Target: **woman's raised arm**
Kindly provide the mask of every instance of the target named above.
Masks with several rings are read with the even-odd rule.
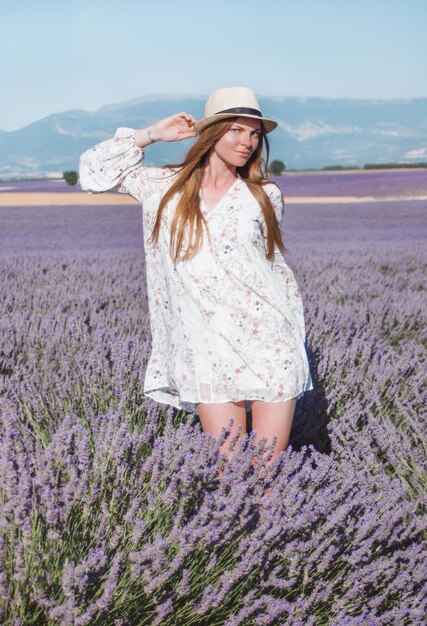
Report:
[[[146,167],[142,165],[144,158],[144,148],[150,144],[159,141],[177,141],[197,135],[193,129],[196,119],[185,113],[180,113],[164,119],[151,126],[139,130],[123,127],[118,128],[114,136],[90,148],[80,156],[79,167],[79,177],[81,188],[89,193],[99,193],[107,191],[114,191],[128,194],[141,202],[155,191],[159,182],[165,175],[170,173],[160,168]]]

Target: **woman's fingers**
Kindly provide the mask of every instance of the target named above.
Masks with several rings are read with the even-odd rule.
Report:
[[[180,113],[175,116],[177,120],[178,121],[183,122],[186,124],[191,127],[195,125],[196,123],[196,119],[192,116],[184,112]]]
[[[189,114],[185,112],[182,112],[176,115],[179,117],[185,118],[187,121],[191,121],[194,123],[196,122],[195,118]]]

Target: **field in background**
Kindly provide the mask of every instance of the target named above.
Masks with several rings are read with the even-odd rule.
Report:
[[[366,196],[383,197],[412,197],[427,196],[427,169],[421,169],[411,170],[405,169],[399,170],[372,170],[297,172],[288,172],[279,177],[270,177],[281,186],[286,196],[292,197],[305,196],[309,197],[342,196],[349,196],[362,197]],[[39,193],[44,192],[57,193],[81,193],[80,185],[70,186],[63,180],[28,180],[30,181],[0,182],[0,196],[6,192],[13,191],[21,193]]]
[[[285,197],[285,214],[282,226],[285,242],[290,255],[295,255],[297,246],[332,244],[342,247],[380,242],[399,246],[403,242],[424,241],[427,205],[427,170],[402,170],[396,171],[289,174],[273,178],[283,190]],[[136,201],[123,194],[89,194],[81,192],[79,186],[70,187],[63,181],[28,181],[14,184],[21,206],[7,207],[7,199],[14,196],[14,192],[0,191],[0,224],[1,240],[0,255],[28,252],[39,253],[53,251],[65,252],[142,249],[141,207]],[[32,206],[33,194],[49,194],[49,205]],[[78,205],[60,205],[65,194],[71,204],[75,194]],[[364,202],[363,198],[370,198],[370,202]]]

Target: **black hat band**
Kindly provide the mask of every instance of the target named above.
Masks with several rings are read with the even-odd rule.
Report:
[[[218,110],[215,114],[233,113],[240,114],[247,114],[254,115],[259,117],[263,117],[260,111],[256,109],[247,107],[236,107],[219,111]]]

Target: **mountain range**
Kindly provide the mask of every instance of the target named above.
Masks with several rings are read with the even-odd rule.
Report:
[[[402,162],[414,163],[427,160],[427,98],[398,99],[391,100],[321,98],[317,97],[259,97],[262,114],[278,121],[278,128],[268,136],[270,143],[270,160],[281,159],[288,169],[316,169],[331,165],[362,166],[367,163]],[[77,169],[80,154],[93,145],[113,136],[118,127],[142,128],[174,113],[187,111],[198,119],[202,118],[206,96],[182,94],[153,94],[143,97],[104,106],[94,112],[78,109],[53,114],[13,131],[0,131],[0,178],[61,175],[63,171]],[[146,149],[145,164],[160,165],[179,162],[192,143],[192,138],[180,142],[155,144]]]

